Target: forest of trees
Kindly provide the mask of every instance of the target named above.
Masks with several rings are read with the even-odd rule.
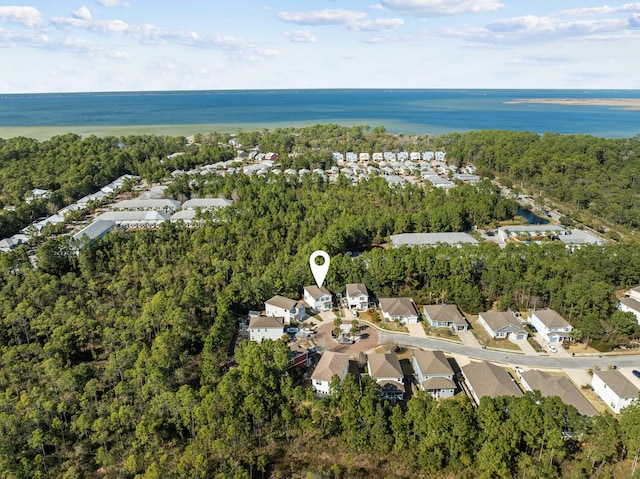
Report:
[[[415,231],[456,231],[513,217],[516,204],[501,197],[495,185],[461,186],[448,193],[412,185],[391,190],[382,178],[355,185],[342,180],[333,186],[314,174],[293,182],[275,174],[263,177],[201,175],[174,182],[168,194],[232,198],[234,204],[211,215],[200,228],[168,223],[156,230],[114,232],[86,246],[76,255],[63,235],[37,247],[37,270],[23,247],[0,256],[0,472],[8,478],[325,477],[424,477],[545,478],[629,477],[640,452],[640,403],[617,416],[579,417],[573,408],[529,392],[522,398],[484,399],[477,409],[463,396],[439,403],[419,392],[403,407],[382,403],[373,380],[349,376],[335,387],[333,398],[315,399],[300,371],[287,370],[289,350],[284,342],[243,343],[229,356],[239,318],[275,294],[299,298],[302,286],[313,282],[307,261],[312,250],[325,249],[333,258],[325,286],[338,293],[348,282],[363,282],[378,296],[409,295],[419,303],[452,302],[471,314],[492,307],[552,306],[572,322],[580,335],[605,350],[638,337],[637,323],[614,309],[615,291],[640,284],[640,250],[636,244],[621,242],[570,250],[559,244],[452,247],[386,249],[375,246],[387,241],[390,234]],[[133,160],[91,179],[90,189],[122,173],[138,173],[149,178],[164,176],[172,169],[228,158],[228,151],[214,138],[196,151],[164,161],[167,154],[188,149],[182,139],[140,138],[134,141],[65,136],[67,144],[80,149],[106,142],[113,144],[95,164],[121,164],[112,156],[136,154]],[[45,163],[36,153],[22,166],[30,182],[13,193],[3,190],[3,197],[17,203],[31,187],[73,188],[63,169],[49,173],[60,185],[45,183]],[[1,139],[3,189],[21,177],[21,157],[10,154],[21,142],[43,152],[44,143]],[[383,131],[337,128],[346,148],[356,150],[374,135],[388,137]],[[327,126],[283,143],[283,148],[320,148],[311,141],[336,128]],[[289,130],[255,133],[257,138],[286,139]],[[60,160],[80,165],[92,155],[86,151]]]

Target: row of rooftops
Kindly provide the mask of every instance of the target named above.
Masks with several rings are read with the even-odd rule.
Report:
[[[339,163],[345,161],[357,161],[364,162],[371,161],[375,162],[386,161],[405,161],[407,160],[418,161],[422,160],[427,161],[444,161],[446,154],[444,151],[428,151],[422,152],[414,151],[410,152],[404,151],[397,152],[385,151],[372,153],[366,152],[359,152],[361,153],[349,152],[344,153],[338,152],[333,152],[332,156],[334,160]]]

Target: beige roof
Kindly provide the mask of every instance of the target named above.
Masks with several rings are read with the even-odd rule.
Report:
[[[450,304],[441,304],[439,305],[425,305],[424,308],[425,314],[428,314],[432,321],[437,322],[443,322],[452,323],[458,325],[462,325],[466,326],[468,323],[456,305]]]
[[[508,312],[495,312],[492,311],[488,312],[484,312],[480,314],[484,320],[494,332],[511,325],[515,326],[519,329],[523,329],[521,324],[519,320],[512,314]]]
[[[330,351],[325,351],[318,363],[311,377],[312,380],[330,381],[334,375],[338,375],[342,379],[344,378],[344,374],[349,362],[349,356],[344,354],[335,353]]]
[[[476,363],[469,363],[461,368],[468,385],[472,388],[479,399],[485,396],[494,398],[500,396],[512,396],[521,397],[523,393],[505,370],[491,363],[485,362],[478,362]]]
[[[371,376],[375,378],[386,378],[403,377],[404,375],[398,358],[396,354],[392,352],[388,352],[384,353],[374,353],[368,354],[368,369]]]
[[[456,389],[455,383],[451,380],[447,378],[441,377],[433,377],[422,382],[423,389],[429,391],[427,390],[450,389]]]
[[[585,397],[567,377],[563,376],[553,376],[545,372],[536,370],[529,370],[521,374],[522,378],[531,389],[540,391],[541,395],[544,397],[558,396],[564,403],[575,407],[581,415],[588,416],[598,415],[597,411]]]
[[[265,302],[265,304],[269,304],[276,307],[288,310],[292,309],[296,306],[298,302],[289,298],[284,297],[279,295],[276,295],[270,299]]]
[[[420,369],[424,375],[453,375],[454,371],[442,351],[428,351],[418,350],[413,353]]]
[[[404,297],[402,298],[380,298],[379,300],[380,308],[386,313],[392,316],[418,316],[418,313],[414,304],[411,298]]]
[[[331,295],[331,294],[327,289],[323,287],[319,287],[315,285],[311,285],[309,286],[305,286],[303,289],[307,291],[314,299],[319,297],[323,295]]]
[[[346,286],[346,290],[347,296],[352,297],[357,296],[362,294],[363,295],[369,296],[368,290],[367,289],[365,285],[361,283],[355,283],[351,284],[347,284]]]
[[[543,309],[541,310],[536,310],[532,312],[547,328],[552,329],[560,328],[564,328],[570,325],[566,320],[555,311],[551,309]]]
[[[258,328],[278,328],[282,329],[284,326],[284,317],[262,316],[252,317],[249,324],[249,329]]]
[[[594,371],[594,374],[598,376],[619,398],[637,398],[640,390],[623,375],[617,370],[603,370],[601,371]]]

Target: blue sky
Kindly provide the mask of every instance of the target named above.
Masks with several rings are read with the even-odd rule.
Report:
[[[179,2],[140,0],[42,0],[0,6],[0,93],[91,91],[304,88],[640,88],[640,2],[577,0],[361,0],[183,0]]]

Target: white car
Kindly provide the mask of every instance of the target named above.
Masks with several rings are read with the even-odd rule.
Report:
[[[522,368],[519,366],[515,366],[514,369],[516,373],[520,378],[524,372],[523,368]]]
[[[557,349],[553,346],[552,345],[548,345],[548,350],[552,353],[557,353]]]

